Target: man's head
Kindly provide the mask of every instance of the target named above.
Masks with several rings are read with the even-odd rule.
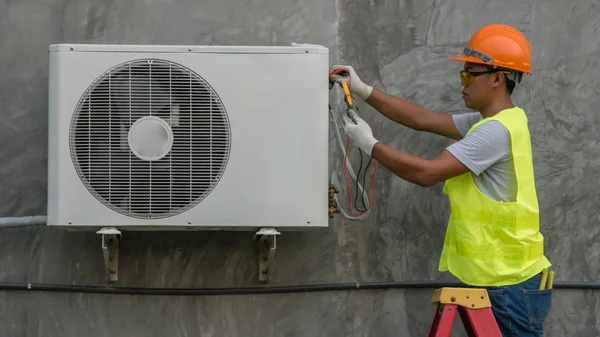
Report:
[[[520,82],[524,73],[531,74],[530,63],[531,52],[528,40],[517,30],[507,25],[491,24],[478,29],[472,37],[468,45],[460,56],[451,57],[452,60],[464,62],[464,69],[460,71],[462,85],[464,86],[463,98],[467,107],[479,111],[496,98],[508,98],[512,93],[516,84]]]
[[[460,71],[461,82],[464,88],[462,92],[463,98],[467,107],[474,110],[480,111],[492,101],[497,98],[503,99],[511,95],[517,83],[521,81],[522,73],[512,71],[508,69],[496,68],[477,63],[465,62],[464,69]]]

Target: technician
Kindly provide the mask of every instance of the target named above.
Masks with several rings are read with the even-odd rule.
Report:
[[[353,95],[363,100],[389,119],[415,130],[434,133],[457,140],[434,159],[428,160],[398,151],[378,141],[367,123],[358,116],[356,125],[348,116],[344,115],[344,130],[359,148],[402,179],[426,187],[445,181],[443,190],[449,199],[451,212],[439,264],[439,271],[448,271],[466,284],[487,288],[495,317],[504,336],[542,336],[544,319],[550,311],[552,290],[540,284],[541,272],[552,265],[544,255],[544,239],[539,230],[539,210],[535,184],[528,119],[523,109],[513,104],[511,96],[516,83],[520,83],[524,73],[531,75],[531,54],[529,42],[519,31],[507,25],[491,24],[477,30],[460,56],[451,57],[451,60],[464,62],[464,69],[459,72],[463,87],[462,96],[467,108],[478,112],[453,115],[432,111],[416,104],[387,94],[364,83],[351,66],[334,66],[330,81],[340,83],[346,80]]]

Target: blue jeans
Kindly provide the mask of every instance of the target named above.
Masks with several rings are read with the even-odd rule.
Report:
[[[552,301],[552,289],[538,290],[539,284],[541,277],[541,273],[519,284],[509,286],[493,287],[487,288],[493,311],[496,320],[500,328],[503,337],[543,336],[543,323],[550,310]]]

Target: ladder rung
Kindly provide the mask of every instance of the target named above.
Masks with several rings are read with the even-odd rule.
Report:
[[[434,305],[443,304],[453,304],[465,307],[465,308],[476,309],[487,308],[491,307],[487,291],[486,289],[478,288],[457,288],[445,287],[434,290],[433,295],[432,302]]]

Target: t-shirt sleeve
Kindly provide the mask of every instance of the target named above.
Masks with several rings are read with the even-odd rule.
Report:
[[[491,120],[480,125],[468,135],[461,140],[446,148],[451,153],[474,173],[479,176],[485,170],[493,164],[499,161],[509,159],[510,153],[510,138],[507,129],[499,121]]]
[[[452,117],[456,127],[463,137],[465,136],[468,131],[475,123],[479,122],[481,118],[481,114],[477,112],[472,112],[474,113],[453,114]]]

